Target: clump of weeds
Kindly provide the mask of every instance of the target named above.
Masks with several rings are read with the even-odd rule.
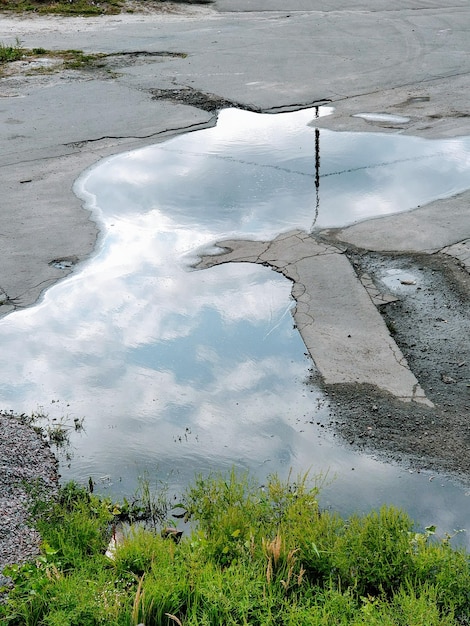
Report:
[[[88,0],[0,0],[0,8],[2,11],[17,12],[32,12],[42,14],[81,15],[85,16],[120,13],[123,3],[118,0],[102,0],[102,1]]]
[[[63,59],[65,69],[84,69],[94,67],[102,67],[104,63],[99,63],[107,56],[101,53],[85,54],[82,50],[66,50],[64,51],[58,51],[53,54],[60,57]]]
[[[19,60],[22,58],[24,52],[19,39],[16,39],[16,43],[13,45],[7,45],[0,41],[0,64],[2,64]]]
[[[62,69],[83,70],[104,67],[103,59],[107,56],[101,53],[91,53],[87,54],[80,50],[48,50],[40,47],[32,48],[27,48],[23,47],[20,40],[16,38],[16,44],[10,45],[0,42],[0,75],[10,63],[21,60],[26,63],[36,61],[43,59],[50,59],[55,62],[50,66],[38,65],[30,67],[26,66],[25,70],[28,74],[47,73],[51,73]]]
[[[18,416],[22,421],[30,425],[50,447],[54,449],[56,456],[62,457],[69,461],[72,456],[72,450],[71,437],[72,433],[80,433],[84,432],[84,418],[72,418],[68,415],[57,418],[51,418],[43,407],[39,407],[30,414],[23,414]],[[13,411],[9,414],[13,415]]]
[[[446,626],[467,624],[470,616],[470,564],[468,552],[451,546],[451,537],[437,538],[434,526],[418,531],[406,513],[388,505],[364,515],[345,518],[319,507],[319,483],[306,475],[284,481],[271,475],[262,488],[251,476],[234,472],[196,477],[173,510],[178,511],[175,524],[189,524],[182,538],[163,531],[170,521],[161,519],[161,531],[138,524],[128,526],[117,542],[116,524],[124,507],[74,484],[62,487],[58,496],[38,514],[35,523],[43,538],[41,554],[29,564],[8,567],[6,572],[15,582],[6,602],[0,605],[0,622],[6,626],[47,626],[84,624],[122,626],[142,624],[197,626],[203,625],[306,626]],[[111,553],[107,542],[116,537]],[[142,496],[149,497],[145,487]]]

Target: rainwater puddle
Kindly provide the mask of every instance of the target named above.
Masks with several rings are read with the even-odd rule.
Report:
[[[326,473],[335,480],[323,491],[323,501],[343,512],[362,511],[386,502],[407,508],[420,524],[437,523],[442,532],[465,526],[470,499],[461,488],[445,480],[406,471],[344,449],[321,425],[331,418],[327,396],[306,382],[312,365],[291,318],[290,282],[267,268],[249,264],[228,264],[201,271],[191,271],[189,265],[198,252],[225,238],[269,239],[283,231],[340,226],[363,219],[405,210],[470,187],[470,138],[435,141],[392,135],[336,132],[315,129],[315,117],[331,112],[322,108],[267,116],[229,109],[221,111],[217,126],[102,161],[78,180],[75,190],[101,224],[102,234],[96,255],[70,277],[48,290],[39,305],[1,319],[0,397],[3,408],[29,413],[41,407],[53,418],[84,418],[85,434],[72,434],[74,453],[70,463],[62,461],[62,478],[86,481],[91,475],[99,487],[118,495],[133,493],[142,474],[168,482],[171,488],[180,489],[198,472],[233,467],[247,468],[263,480],[268,473],[311,470],[312,474]]]
[[[357,117],[363,119],[367,121],[388,123],[393,124],[406,124],[410,122],[410,118],[403,116],[384,113],[361,113],[359,114],[355,114],[351,117]]]

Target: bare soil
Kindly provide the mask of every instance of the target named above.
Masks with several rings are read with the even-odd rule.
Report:
[[[400,285],[397,290],[398,300],[381,307],[381,312],[388,327],[427,396],[436,405],[432,408],[413,403],[405,403],[390,397],[373,387],[338,385],[328,389],[335,415],[329,425],[353,448],[373,453],[416,469],[426,469],[451,475],[465,482],[470,481],[470,353],[469,330],[470,309],[468,273],[453,260],[440,254],[429,255],[397,256],[355,251],[347,252],[359,274],[367,271],[378,287],[384,289],[383,278],[400,271],[413,276],[416,285]]]

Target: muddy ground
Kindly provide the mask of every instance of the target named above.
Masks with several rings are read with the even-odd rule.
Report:
[[[390,459],[415,469],[425,469],[452,475],[467,483],[470,472],[470,353],[469,330],[470,308],[469,292],[470,280],[467,271],[454,260],[441,254],[431,255],[402,255],[370,253],[366,251],[348,250],[347,254],[360,277],[365,272],[370,275],[379,289],[388,291],[382,280],[388,273],[397,271],[395,295],[397,300],[379,308],[391,333],[428,397],[435,404],[433,408],[397,400],[371,386],[339,385],[327,387],[335,416],[327,425],[344,439],[345,444],[359,450]]]

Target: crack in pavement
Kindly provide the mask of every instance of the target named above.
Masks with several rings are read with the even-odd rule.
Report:
[[[294,111],[302,110],[302,109],[318,107],[327,105],[333,102],[331,98],[324,98],[326,99],[315,100],[308,102],[298,103],[294,103],[287,105],[273,107],[266,109],[261,110],[264,113],[278,113]]]
[[[470,274],[470,238],[468,238],[449,246],[442,248],[439,252],[450,256],[458,261],[465,270]]]
[[[399,366],[410,370],[408,362],[406,358],[401,352],[398,347],[398,357],[395,348],[393,346],[397,344],[390,344],[390,346],[389,346],[394,358]]]
[[[9,297],[7,293],[4,289],[0,287],[0,317],[1,317],[11,312],[16,310],[18,308],[15,304]]]
[[[317,99],[310,101],[293,103],[285,105],[263,108],[229,99],[219,96],[216,94],[202,91],[188,85],[182,84],[181,86],[168,88],[157,88],[149,90],[154,100],[158,100],[162,99],[195,107],[208,112],[216,112],[223,108],[235,108],[257,113],[271,113],[269,114],[295,111],[315,107],[325,106],[329,104],[333,101],[328,98]]]
[[[188,131],[205,128],[215,120],[212,116],[209,120],[185,126],[180,126],[169,128],[146,135],[106,135],[91,139],[86,139],[78,141],[66,143],[62,144],[66,147],[77,148],[81,148],[89,144],[107,140],[126,140],[133,139],[137,140],[148,139],[170,133],[180,132],[182,133]]]
[[[183,58],[187,58],[188,54],[183,52],[159,51],[153,51],[139,50],[137,51],[122,51],[104,54],[106,55],[101,58],[112,58],[122,56],[130,58],[138,56],[151,57],[160,57]]]
[[[54,278],[46,279],[34,285],[33,285],[23,292],[17,295],[8,298],[8,303],[14,305],[15,309],[28,307],[30,304],[24,305],[21,304],[21,299],[29,293],[29,292],[37,290],[40,287],[42,293],[44,291],[43,287],[51,286],[57,282],[57,278],[55,276]]]

